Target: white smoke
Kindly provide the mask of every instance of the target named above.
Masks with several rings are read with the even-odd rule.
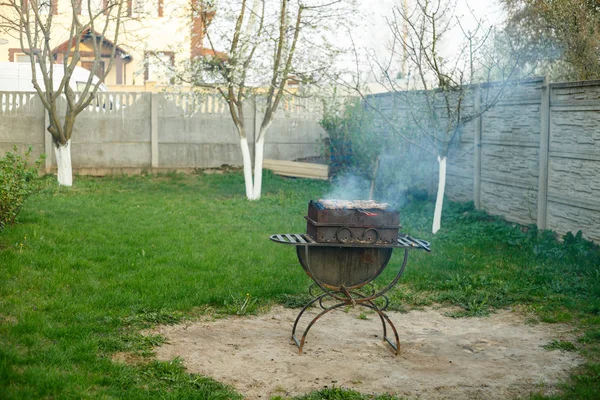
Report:
[[[372,200],[384,203],[388,203],[391,207],[396,209],[403,206],[408,200],[408,189],[419,187],[423,189],[429,189],[426,183],[431,181],[434,164],[420,151],[398,151],[398,149],[386,149],[380,153],[374,185]],[[373,182],[367,178],[348,171],[337,175],[332,181],[332,189],[322,198],[327,199],[352,200],[363,200],[370,199],[371,186]]]
[[[368,199],[369,195],[370,183],[367,179],[348,173],[336,176],[333,182],[333,189],[322,198],[326,199],[355,200]]]

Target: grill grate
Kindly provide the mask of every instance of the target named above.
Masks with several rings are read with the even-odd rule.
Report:
[[[356,243],[338,243],[316,242],[310,235],[304,234],[277,234],[269,236],[271,240],[277,243],[297,245],[304,245],[322,247],[358,247]],[[424,240],[413,238],[409,236],[405,236],[403,237],[399,237],[396,244],[378,243],[369,244],[368,247],[394,248],[421,249],[430,252],[430,243]]]

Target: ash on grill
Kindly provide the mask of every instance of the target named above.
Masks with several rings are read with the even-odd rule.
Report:
[[[384,210],[388,208],[388,203],[382,203],[371,200],[345,200],[329,199],[325,200],[320,198],[317,202],[314,202],[316,207],[322,210],[325,209],[379,209]]]
[[[319,243],[366,244],[396,244],[399,236],[399,212],[390,210],[388,204],[369,200],[326,200],[320,199],[316,201],[310,201],[308,208],[308,215],[304,217],[307,221],[307,234]]]

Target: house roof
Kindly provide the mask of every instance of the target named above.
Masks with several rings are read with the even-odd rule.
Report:
[[[101,38],[103,46],[110,48],[116,47],[116,53],[127,63],[131,61],[132,59],[131,55],[119,46],[117,46],[109,40],[105,38],[100,34],[96,32],[91,30],[91,28],[88,28],[81,33],[81,42],[87,41],[94,37],[97,38]],[[72,37],[59,45],[51,52],[54,54],[65,53],[69,50],[75,46],[76,37]]]
[[[228,58],[226,53],[209,49],[211,48],[202,47],[199,51],[201,56],[212,56],[218,59],[223,60],[227,59]]]

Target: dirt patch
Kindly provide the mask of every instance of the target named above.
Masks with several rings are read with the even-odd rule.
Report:
[[[252,317],[233,317],[184,325],[159,327],[154,333],[161,333],[168,341],[156,350],[158,359],[167,361],[179,356],[190,372],[208,376],[234,387],[248,399],[267,399],[275,395],[299,395],[331,386],[350,388],[365,394],[391,394],[411,398],[444,399],[502,399],[526,396],[531,392],[553,393],[558,383],[569,375],[569,370],[583,361],[576,353],[546,350],[542,346],[555,339],[569,340],[568,327],[555,324],[525,325],[523,316],[510,311],[501,311],[486,318],[468,318],[454,319],[443,315],[444,310],[412,311],[406,314],[388,313],[397,328],[401,342],[401,355],[395,356],[389,346],[382,341],[382,326],[376,314],[358,314],[363,310],[338,311],[327,314],[312,327],[301,356],[290,338],[292,325],[298,311],[275,306],[268,314]]]

